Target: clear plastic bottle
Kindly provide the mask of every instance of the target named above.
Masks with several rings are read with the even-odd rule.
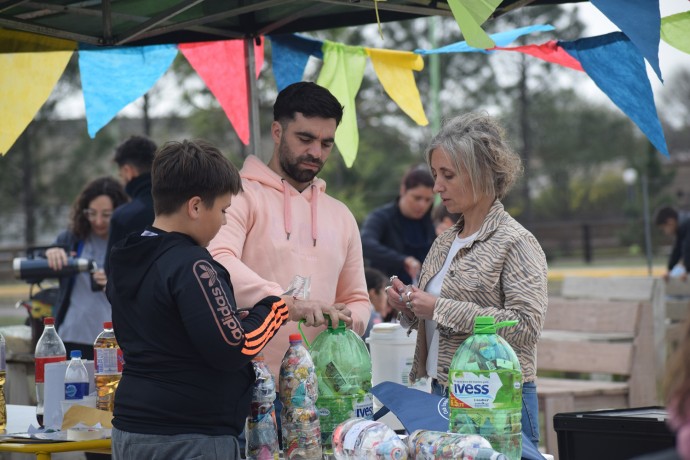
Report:
[[[274,401],[276,396],[275,381],[264,361],[263,353],[259,353],[253,361],[256,380],[252,389],[252,398],[250,408],[250,413],[246,420],[245,429],[245,452],[247,460],[275,460],[279,458],[280,450],[278,440]]]
[[[122,352],[119,346],[114,333],[112,322],[104,322],[103,326],[104,330],[98,335],[94,343],[94,353],[95,381],[97,393],[97,408],[103,410],[112,412],[114,407],[114,398],[116,390],[122,375],[123,359]]]
[[[408,456],[408,450],[406,445],[393,430],[384,423],[360,418],[353,418],[336,425],[332,434],[333,454],[336,460],[406,460]]]
[[[6,381],[6,342],[3,335],[0,332],[0,430],[5,430],[7,421],[6,406],[6,401],[5,397],[4,388]]]
[[[449,430],[454,433],[467,434],[479,434],[488,440],[496,451],[504,454],[509,460],[520,460],[522,451],[521,419],[522,403],[522,375],[519,361],[512,347],[501,337],[495,333],[498,328],[515,325],[518,321],[506,321],[495,324],[493,317],[476,317],[473,335],[464,341],[456,351],[450,366],[449,377],[449,406],[450,411]]]
[[[37,343],[34,355],[35,357],[35,376],[37,403],[37,410],[36,414],[38,423],[43,427],[44,401],[45,364],[49,363],[66,361],[66,352],[65,347],[56,330],[54,325],[55,321],[53,317],[46,317],[44,320],[44,330]]]
[[[80,350],[72,350],[70,354],[71,359],[66,369],[64,382],[65,392],[65,400],[80,400],[89,395],[89,376],[81,358],[82,355]]]
[[[464,435],[453,433],[425,430],[416,430],[406,438],[407,446],[411,460],[423,460],[431,458],[436,460],[449,459],[474,460],[507,460],[505,455],[495,451],[486,439],[478,435]]]
[[[329,318],[328,328],[317,336],[311,345],[309,350],[313,360],[318,381],[318,398],[316,404],[319,411],[323,451],[328,454],[332,454],[331,436],[336,426],[346,420],[354,417],[372,420],[373,416],[373,398],[371,394],[372,367],[370,355],[364,342],[356,333],[346,328],[344,322],[340,321],[337,327],[333,328]]]
[[[281,363],[279,392],[283,406],[281,413],[282,435],[284,458],[290,460],[321,459],[322,455],[320,423],[316,404],[318,393],[318,385],[313,362],[309,353],[303,344],[300,334],[289,335],[290,345]]]

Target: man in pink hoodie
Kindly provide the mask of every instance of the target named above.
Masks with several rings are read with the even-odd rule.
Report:
[[[371,311],[366,285],[360,235],[356,221],[346,205],[325,193],[326,183],[317,177],[333,148],[336,129],[341,120],[343,108],[334,96],[326,89],[310,82],[300,82],[289,86],[279,93],[274,106],[274,120],[270,128],[275,147],[268,166],[255,156],[248,156],[241,171],[244,192],[236,196],[227,212],[227,222],[207,248],[213,257],[228,269],[235,289],[234,293],[239,307],[254,305],[268,295],[282,296],[288,305],[304,310],[307,325],[321,324],[322,309],[334,305],[351,315],[353,330],[361,336],[369,320]],[[288,335],[298,332],[296,322],[289,322],[281,328],[264,350],[265,359],[273,375],[278,378],[281,361],[289,345]],[[292,295],[283,295],[296,275],[310,278],[309,300],[293,299]],[[323,330],[324,326],[302,328],[310,342]]]

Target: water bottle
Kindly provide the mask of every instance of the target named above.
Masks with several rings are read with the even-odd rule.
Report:
[[[5,430],[7,421],[6,406],[6,401],[5,397],[4,388],[6,381],[6,342],[3,335],[0,332],[0,431]]]
[[[279,392],[283,407],[280,414],[282,427],[283,450],[285,459],[292,460],[322,459],[322,452],[320,423],[316,403],[318,392],[318,385],[313,362],[309,353],[303,344],[300,334],[291,334],[289,337],[290,345],[281,362]]]
[[[66,361],[66,352],[65,347],[56,330],[54,325],[55,321],[53,317],[46,317],[44,320],[44,330],[37,343],[34,355],[35,357],[35,377],[37,404],[36,415],[38,423],[43,427],[44,401],[45,364],[49,363]]]
[[[328,328],[319,334],[312,343],[309,350],[313,360],[318,381],[318,398],[316,404],[318,409],[324,452],[328,454],[332,453],[331,436],[336,426],[345,420],[356,417],[372,420],[373,416],[373,398],[371,394],[372,367],[370,355],[364,342],[356,333],[346,328],[344,322],[340,321],[337,327],[333,327],[328,317]]]
[[[97,393],[97,408],[101,410],[112,412],[114,407],[114,399],[116,390],[122,375],[123,360],[122,353],[115,336],[112,323],[108,321],[103,323],[104,330],[98,335],[94,343],[94,351],[95,381]]]
[[[66,369],[64,382],[65,394],[65,400],[80,400],[89,395],[89,375],[81,359],[82,355],[81,350],[72,350],[70,354],[71,359]]]
[[[278,460],[280,452],[277,433],[274,402],[276,395],[274,379],[265,363],[263,354],[259,353],[253,361],[256,380],[252,388],[252,397],[250,407],[250,413],[246,420],[245,429],[245,454],[247,460]]]
[[[336,460],[406,460],[408,456],[407,446],[392,429],[384,423],[360,418],[351,418],[337,425],[334,429],[332,437],[333,451]]]
[[[496,451],[503,453],[509,460],[520,460],[522,451],[521,419],[522,401],[522,374],[518,359],[513,349],[504,339],[496,334],[496,330],[503,327],[516,325],[518,321],[506,321],[495,324],[493,317],[476,317],[473,334],[458,347],[451,362],[449,374],[449,407],[450,411],[449,430],[454,433],[467,434],[479,434],[488,440]]]
[[[489,442],[480,435],[464,435],[453,433],[425,430],[415,430],[407,439],[407,450],[411,453],[410,460],[423,460],[431,458],[436,460],[447,459],[476,460],[506,460],[506,456],[494,450]]]

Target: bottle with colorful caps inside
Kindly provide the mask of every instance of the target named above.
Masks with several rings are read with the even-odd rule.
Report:
[[[252,387],[252,395],[249,415],[246,419],[245,428],[245,455],[247,460],[279,460],[280,451],[278,440],[274,401],[276,396],[275,382],[268,367],[265,363],[263,353],[258,353],[253,360],[253,364],[256,380]]]
[[[449,424],[449,431],[462,434],[478,434],[487,439],[495,451],[502,453],[510,460],[520,460],[522,451],[521,419],[522,403],[522,376],[520,364],[514,350],[503,338],[496,334],[496,329],[515,325],[518,321],[507,321],[495,323],[494,317],[475,317],[474,334],[469,337],[458,347],[451,362],[448,379],[450,419]]]
[[[283,452],[286,460],[322,459],[321,431],[319,417],[316,405],[318,394],[318,385],[313,362],[308,350],[304,345],[300,334],[291,334],[289,337],[290,345],[283,358],[280,369],[279,394],[283,406],[281,413]]]

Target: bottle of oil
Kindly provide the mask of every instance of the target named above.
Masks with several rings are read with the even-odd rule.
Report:
[[[114,407],[114,398],[117,387],[121,378],[123,362],[122,352],[117,342],[114,332],[112,322],[104,322],[104,329],[97,337],[94,344],[94,355],[95,377],[97,392],[97,408],[103,410],[112,412]]]

